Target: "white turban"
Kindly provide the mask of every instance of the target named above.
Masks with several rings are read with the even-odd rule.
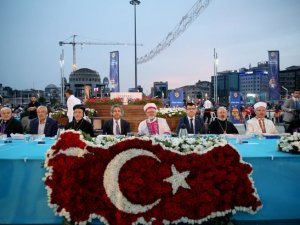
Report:
[[[151,108],[157,110],[157,106],[153,103],[148,103],[143,107],[145,108],[143,108],[145,112],[149,109]]]
[[[254,106],[255,111],[258,107],[262,107],[267,108],[267,104],[264,102],[257,102]]]

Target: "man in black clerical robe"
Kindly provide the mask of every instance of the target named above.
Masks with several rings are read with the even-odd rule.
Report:
[[[217,117],[215,120],[211,122],[208,128],[208,133],[211,134],[238,134],[238,130],[236,128],[233,123],[229,122],[227,119],[227,111],[225,107],[219,107],[217,111]]]

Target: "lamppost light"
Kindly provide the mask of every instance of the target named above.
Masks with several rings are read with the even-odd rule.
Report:
[[[131,0],[130,3],[132,5],[139,5],[140,3],[140,1],[138,0]]]

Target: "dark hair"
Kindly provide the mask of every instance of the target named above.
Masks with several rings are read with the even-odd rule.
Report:
[[[113,114],[113,110],[116,108],[120,108],[121,112],[121,116],[124,116],[124,111],[121,105],[119,105],[115,104],[117,105],[112,105],[111,110],[111,116]]]
[[[187,108],[187,106],[196,106],[196,104],[192,102],[188,102],[188,104],[187,102],[185,107]]]
[[[65,89],[65,93],[67,93],[71,95],[73,94],[73,91],[71,89],[67,89],[66,91]]]
[[[85,112],[85,106],[81,104],[77,104],[79,105],[75,105],[73,108],[73,110],[78,109],[84,110],[82,111]]]

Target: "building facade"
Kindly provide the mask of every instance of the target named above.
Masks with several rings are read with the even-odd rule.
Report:
[[[193,85],[188,85],[177,88],[177,90],[181,90],[183,91],[184,99],[187,102],[197,102],[206,98],[209,97],[211,90],[211,82],[207,81],[199,81]]]
[[[284,99],[292,93],[297,89],[298,91],[300,88],[300,66],[293,66],[289,67],[284,70],[280,71],[279,78],[279,82],[280,88],[281,86],[280,93],[281,99]]]
[[[240,87],[239,82],[240,84],[239,75],[240,75],[239,71],[234,70],[236,71],[228,71],[218,72],[215,80],[215,76],[211,76],[211,83],[212,83],[210,96],[214,97],[214,91],[217,84],[217,93],[218,99],[213,99],[213,101],[218,103],[219,105],[223,105],[227,106],[229,103],[229,95],[231,91],[240,91],[239,89]]]
[[[80,98],[84,98],[85,94],[85,86],[89,86],[89,95],[92,96],[94,95],[94,90],[100,90],[101,88],[101,81],[99,73],[97,71],[86,68],[81,68],[71,73],[69,79],[69,85],[71,90],[73,90],[75,96]]]
[[[168,90],[168,82],[164,82],[160,81],[161,82],[154,82],[152,90],[152,97],[161,98],[165,99],[169,96],[167,96]]]
[[[61,102],[61,89],[55,85],[54,84],[50,84],[45,87],[45,96],[44,96],[46,100],[46,102],[52,103],[56,103]]]

